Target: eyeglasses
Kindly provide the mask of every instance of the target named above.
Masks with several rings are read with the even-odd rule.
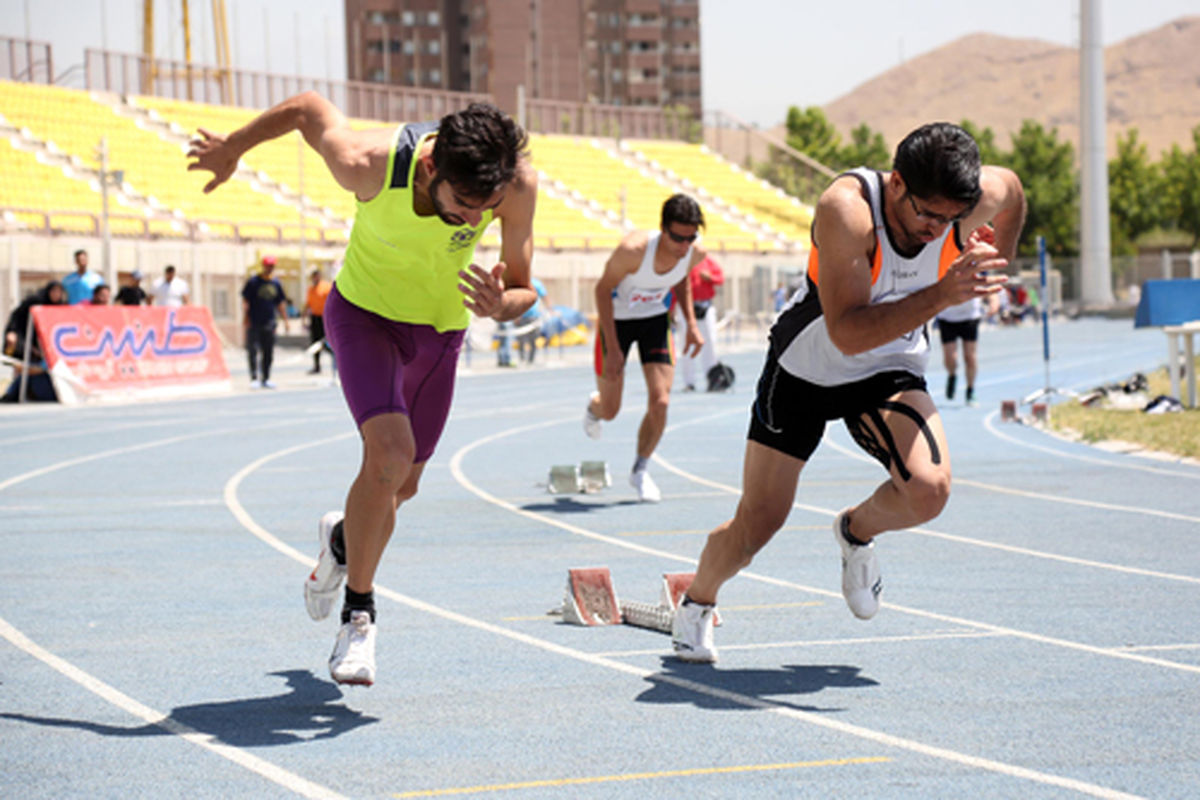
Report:
[[[694,242],[699,235],[695,233],[686,236],[677,234],[668,229],[664,231],[672,241],[681,244]]]
[[[947,225],[964,220],[969,213],[969,209],[953,217],[947,217],[924,210],[918,206],[911,193],[906,191],[905,194],[914,213],[919,218],[928,221],[940,226]]]

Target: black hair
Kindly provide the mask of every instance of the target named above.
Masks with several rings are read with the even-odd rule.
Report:
[[[51,280],[46,283],[44,287],[36,293],[40,297],[42,304],[53,304],[50,300],[50,294],[52,289],[57,288],[63,290],[64,296],[63,304],[65,304],[65,288],[61,282],[57,280]]]
[[[942,198],[974,207],[981,195],[980,178],[980,156],[978,146],[969,133],[959,126],[944,121],[925,125],[909,133],[899,144],[894,157],[893,168],[899,173],[911,195],[924,199]]]
[[[465,109],[446,115],[440,122],[432,155],[438,179],[444,180],[463,196],[476,200],[486,200],[514,179],[518,159],[527,152],[528,138],[524,130],[496,107],[487,103],[473,103]]]
[[[73,254],[73,258],[77,258],[80,254],[87,255],[87,251],[81,248],[76,250]]]
[[[169,264],[164,267],[164,272],[168,271],[175,272],[176,270],[175,266],[170,264]]]
[[[698,203],[690,196],[680,193],[676,193],[667,199],[662,206],[661,217],[661,227],[664,231],[671,223],[700,227],[704,227],[705,223],[703,213]]]

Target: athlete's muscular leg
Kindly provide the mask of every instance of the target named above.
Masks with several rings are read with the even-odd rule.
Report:
[[[603,375],[597,375],[597,383],[598,397],[594,397],[588,404],[592,414],[607,422],[615,419],[621,408],[623,389],[623,373],[613,378],[607,378]]]
[[[719,589],[725,582],[751,563],[755,554],[765,546],[785,522],[791,510],[800,474],[805,462],[754,441],[748,441],[743,465],[743,490],[734,517],[717,527],[709,536],[692,583],[686,593],[694,601],[707,604],[715,603]]]
[[[943,427],[932,399],[922,390],[909,390],[885,400],[877,412],[864,414],[851,428],[859,445],[888,466],[889,479],[879,486],[872,496],[850,510],[850,534],[864,542],[885,531],[902,529],[923,523],[937,516],[948,501],[951,482],[950,460]]]
[[[363,444],[363,456],[360,470],[349,491],[346,502],[344,525],[347,562],[347,584],[352,591],[363,593],[371,591],[376,570],[394,528],[396,509],[400,501],[413,495],[424,464],[414,465],[416,446],[408,416],[397,413],[386,413],[369,418],[360,428]]]
[[[637,443],[637,456],[648,459],[653,453],[666,427],[671,385],[674,377],[674,365],[665,363],[643,363],[643,372],[646,380],[648,396],[647,409],[639,427]]]

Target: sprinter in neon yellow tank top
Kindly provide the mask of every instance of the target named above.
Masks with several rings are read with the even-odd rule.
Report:
[[[188,169],[214,173],[204,192],[211,192],[232,175],[241,156],[260,143],[296,130],[324,159],[336,181],[358,199],[354,229],[325,310],[326,334],[335,354],[345,394],[363,441],[363,458],[342,512],[327,512],[318,526],[321,554],[304,587],[307,609],[314,620],[327,617],[345,580],[342,622],[329,665],[336,682],[371,685],[375,677],[375,611],[372,591],[375,572],[393,530],[399,504],[412,497],[448,415],[457,358],[470,313],[500,321],[516,319],[537,300],[531,284],[532,226],[538,179],[527,158],[525,133],[509,118],[488,104],[474,104],[439,121],[376,130],[356,131],[334,105],[313,91],[289,98],[226,137],[201,129],[191,144]],[[476,242],[494,217],[501,223],[501,261],[488,270],[471,262]]]

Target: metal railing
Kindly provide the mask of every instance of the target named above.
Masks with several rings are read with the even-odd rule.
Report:
[[[237,69],[223,70],[217,67],[88,48],[85,52],[85,85],[87,89],[127,95],[143,95],[258,109],[268,108],[294,95],[310,90],[319,92],[351,117],[387,121],[409,121],[435,119],[479,101],[491,101],[487,94],[392,86],[367,82],[339,81]]]
[[[52,50],[49,43],[0,36],[0,79],[47,84],[54,84],[54,76]]]

